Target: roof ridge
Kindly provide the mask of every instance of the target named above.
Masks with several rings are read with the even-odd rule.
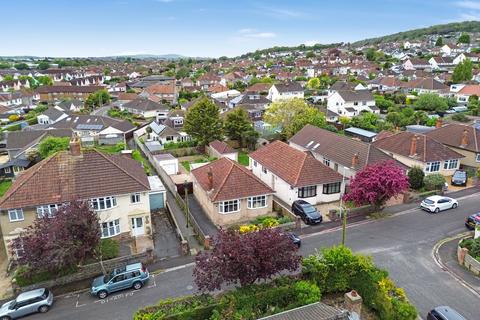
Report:
[[[367,166],[369,162],[370,151],[372,146],[372,144],[368,144],[367,153],[365,160],[366,161],[364,165],[365,166]]]
[[[34,166],[28,169],[29,170],[35,169],[34,171],[21,173],[24,175],[28,174],[30,176],[28,176],[24,179],[25,180],[20,182],[18,186],[16,186],[12,189],[8,190],[0,200],[0,206],[20,188],[24,186],[39,170],[52,161],[52,159],[56,158],[60,155],[64,153],[65,152],[59,152],[39,163],[36,167]]]
[[[297,185],[301,175],[301,173],[305,164],[305,162],[308,156],[306,152],[302,152],[302,153],[304,156],[303,160],[301,164],[300,169],[297,174],[297,176],[295,180],[295,185]]]
[[[129,176],[142,185],[149,189],[150,189],[150,186],[145,185],[144,183],[135,177],[126,170],[114,162],[110,157],[95,149],[91,149],[95,152],[99,154],[106,159],[111,163]],[[137,160],[131,159],[132,161],[136,161]]]
[[[213,197],[212,201],[215,201],[221,189],[222,189],[231,173],[235,165],[235,163],[231,160],[229,158],[223,157],[220,159],[225,159],[227,162],[231,164],[231,166],[224,178],[222,182],[220,184]]]

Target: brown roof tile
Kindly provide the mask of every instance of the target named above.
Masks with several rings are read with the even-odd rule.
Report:
[[[68,152],[60,152],[51,157],[44,160],[20,174],[9,190],[0,200],[0,208],[4,209],[28,207],[46,204],[55,204],[67,202],[76,199],[88,199],[96,197],[126,194],[136,192],[146,191],[150,189],[147,176],[140,164],[136,161],[120,155],[107,155],[95,150],[87,150],[80,156],[73,156]]]
[[[299,187],[329,183],[338,182],[342,180],[342,176],[332,169],[326,166],[316,159],[310,154],[296,149],[281,141],[275,141],[251,153],[249,156],[256,161],[292,186]]]
[[[209,193],[211,201],[214,202],[244,198],[254,196],[270,194],[275,192],[247,169],[241,165],[230,159],[226,158],[221,158],[211,163],[193,170],[191,172],[202,188]],[[209,182],[208,173],[211,169],[213,176],[213,188],[210,187]]]
[[[453,147],[460,148],[475,152],[480,152],[480,129],[477,129],[471,126],[458,124],[449,124],[439,128],[437,128],[427,133],[427,135],[446,145]],[[463,147],[461,146],[464,133],[466,131],[467,144]]]
[[[233,149],[228,145],[225,142],[217,140],[215,140],[209,143],[209,147],[214,149],[221,154],[232,153],[236,151]]]

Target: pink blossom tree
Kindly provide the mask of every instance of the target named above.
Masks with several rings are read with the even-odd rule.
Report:
[[[394,161],[387,161],[367,166],[357,173],[351,181],[349,193],[345,194],[343,199],[346,201],[351,201],[357,206],[370,204],[374,205],[376,209],[382,209],[387,200],[409,189],[409,180],[403,169],[397,165],[396,165]]]
[[[193,272],[195,283],[201,291],[211,291],[222,288],[222,284],[235,284],[239,283],[243,286],[253,283],[257,280],[266,280],[283,271],[294,271],[298,269],[301,259],[297,252],[297,248],[289,237],[277,229],[266,228],[255,232],[241,234],[237,231],[231,230],[220,230],[218,234],[214,239],[214,246],[212,252],[202,251],[196,258],[196,265]]]

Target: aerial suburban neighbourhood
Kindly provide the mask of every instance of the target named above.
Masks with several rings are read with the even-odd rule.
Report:
[[[0,54],[0,320],[26,319],[241,320],[419,320],[479,320],[480,288],[480,1],[426,2],[374,2],[247,1],[240,6],[221,1],[166,0],[108,1],[71,3],[8,1],[2,5],[4,29]]]

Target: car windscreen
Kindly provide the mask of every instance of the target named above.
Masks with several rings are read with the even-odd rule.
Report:
[[[315,207],[314,207],[310,205],[306,205],[302,206],[302,207],[305,213],[312,213],[316,211]]]
[[[425,199],[424,202],[427,204],[434,204],[435,202],[434,201],[429,199]]]
[[[457,171],[459,172],[455,172],[453,176],[455,178],[460,179],[464,179],[466,176],[466,172]]]
[[[41,296],[44,300],[45,299],[49,296],[49,290],[47,289],[46,288]]]

